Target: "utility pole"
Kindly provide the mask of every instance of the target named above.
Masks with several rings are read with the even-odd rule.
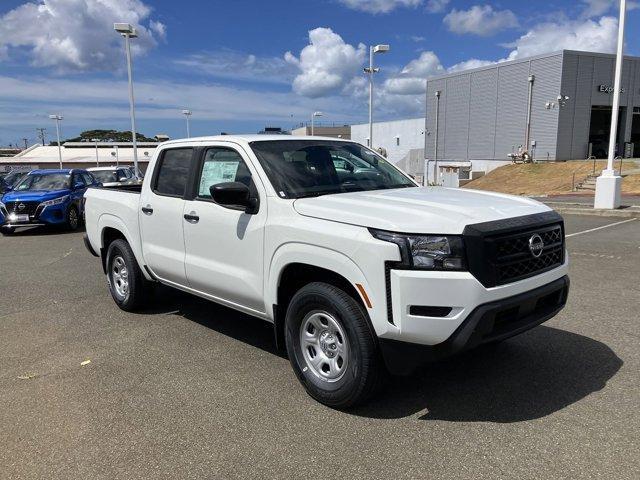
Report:
[[[22,139],[24,143],[24,149],[26,150],[28,147],[28,139],[26,138],[22,138]]]
[[[41,140],[42,146],[45,146],[45,140],[46,128],[36,128],[37,133],[37,137]]]

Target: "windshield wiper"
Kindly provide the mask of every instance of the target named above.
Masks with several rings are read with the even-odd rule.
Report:
[[[342,193],[341,191],[331,190],[327,190],[323,191],[313,192],[308,192],[297,195],[296,194],[296,198],[304,198],[315,197],[330,194]]]

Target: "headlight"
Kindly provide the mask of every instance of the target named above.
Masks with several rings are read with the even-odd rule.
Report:
[[[459,236],[431,235],[410,235],[370,229],[371,234],[377,239],[394,243],[399,246],[403,265],[410,268],[429,270],[449,270],[458,271],[466,269],[466,258],[463,239]]]
[[[69,195],[65,195],[65,196],[46,201],[42,202],[41,202],[39,206],[44,207],[56,205],[64,203],[69,199]]]
[[[0,213],[4,214],[2,215],[7,215],[8,213],[8,212],[4,203],[2,202],[0,202]]]

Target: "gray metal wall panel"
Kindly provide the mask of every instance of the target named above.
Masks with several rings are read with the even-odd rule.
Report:
[[[577,55],[570,53],[563,53],[563,63],[561,87],[559,93],[564,96],[569,96],[565,107],[560,108],[558,122],[557,148],[556,159],[561,160],[567,160],[572,158],[572,147],[576,102],[576,91],[577,93],[576,81],[578,74],[578,69],[579,59]]]
[[[532,60],[530,66],[530,74],[535,76],[532,92],[532,101],[530,139],[536,142],[534,157],[540,160],[555,160],[557,152],[558,126],[558,120],[560,109],[557,98],[561,89],[562,63],[562,54],[554,56]],[[546,103],[556,103],[555,108],[546,109]]]
[[[427,126],[426,157],[432,159],[436,158],[435,153],[436,115],[436,108],[437,100],[435,94],[436,91],[441,91],[439,120],[438,149],[438,154],[437,158],[443,158],[445,133],[445,121],[446,117],[445,112],[446,100],[447,96],[445,91],[446,79],[437,79],[439,80],[428,81],[427,88],[427,103],[426,107],[427,113]]]
[[[612,106],[612,96],[611,94],[598,91],[598,86],[603,84],[612,86],[614,82],[614,69],[615,61],[613,58],[593,56],[593,74],[591,88],[592,105]]]
[[[494,152],[496,117],[498,76],[497,69],[490,69],[471,73],[470,115],[469,124],[469,134],[468,159],[494,159]]]
[[[498,67],[498,100],[496,131],[495,157],[499,159],[506,159],[508,154],[524,144],[526,119],[528,91],[529,62],[525,62]]]
[[[573,128],[571,146],[571,159],[583,159],[588,157],[588,144],[592,99],[592,95],[595,91],[593,76],[594,68],[594,57],[582,55],[578,55],[578,63],[577,74],[575,79],[576,93],[574,96],[574,107]]]
[[[635,88],[632,89],[633,95],[633,106],[640,106],[640,88],[637,87],[640,83],[640,61],[634,60],[633,64],[634,64],[635,77],[634,78],[634,84]]]
[[[444,103],[445,107],[444,138],[444,147],[441,159],[459,160],[466,159],[467,155],[467,147],[469,136],[468,128],[469,124],[469,99],[470,75],[461,75],[447,78],[445,89],[447,95],[447,99]]]

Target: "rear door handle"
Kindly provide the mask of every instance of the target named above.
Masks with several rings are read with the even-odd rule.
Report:
[[[194,213],[196,212],[191,212],[191,213],[183,215],[185,220],[189,222],[194,224],[199,222],[199,216]]]
[[[152,215],[153,213],[153,208],[149,205],[146,206],[141,208],[141,210],[144,214],[148,215]]]

